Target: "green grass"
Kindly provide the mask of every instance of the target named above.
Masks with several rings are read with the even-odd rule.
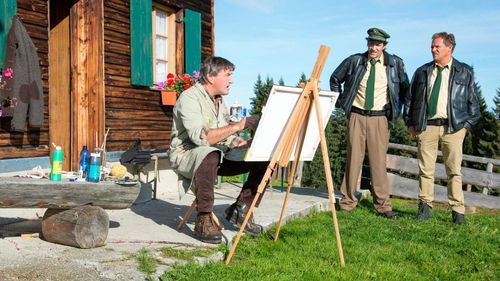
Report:
[[[279,240],[275,242],[268,238],[274,234],[274,230],[255,239],[243,236],[237,248],[231,264],[227,266],[222,262],[213,262],[204,266],[191,262],[186,265],[178,265],[161,276],[161,281],[170,280],[305,280],[500,280],[500,247],[499,224],[500,212],[496,210],[467,215],[467,225],[452,225],[450,211],[434,208],[431,213],[431,219],[427,222],[419,222],[414,219],[417,207],[415,201],[393,200],[394,209],[400,213],[401,217],[398,221],[391,221],[375,215],[370,201],[366,200],[351,213],[337,212],[346,266],[341,268],[333,229],[331,212],[314,214],[304,219],[295,220],[282,227]]]
[[[222,177],[222,181],[224,182],[233,183],[243,183],[243,175],[238,175],[234,176],[226,176]],[[273,179],[273,186],[281,186],[282,183],[280,179]],[[287,186],[287,181],[285,180],[284,179],[283,184],[284,188],[288,187]]]
[[[155,272],[157,267],[159,263],[159,260],[155,258],[151,255],[149,251],[144,248],[135,254],[135,257],[138,263],[138,270],[145,273],[145,274],[149,275]]]
[[[194,248],[188,249],[184,248],[180,249],[176,248],[165,247],[160,250],[163,258],[172,258],[180,260],[189,261],[194,261],[194,257],[208,257],[213,254],[214,254],[218,251],[222,251],[225,249],[219,248]]]

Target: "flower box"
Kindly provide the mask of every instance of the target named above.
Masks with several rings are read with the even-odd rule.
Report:
[[[171,106],[175,105],[177,97],[176,91],[172,90],[161,90],[161,105],[167,106]]]

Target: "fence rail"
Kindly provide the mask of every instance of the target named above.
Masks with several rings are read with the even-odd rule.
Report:
[[[500,166],[500,160],[483,157],[464,155],[463,160],[476,163],[487,164],[486,170],[482,170],[466,167],[462,167],[462,182],[468,185],[468,189],[464,193],[466,205],[489,208],[500,208],[500,197],[495,195],[488,195],[492,189],[497,191],[500,190],[500,174],[493,172],[493,166]],[[387,154],[387,165],[389,180],[392,189],[391,194],[400,197],[417,199],[419,186],[418,181],[401,175],[402,174],[418,176],[419,172],[418,161],[416,158]],[[447,202],[447,187],[435,184],[435,201],[440,202]],[[413,153],[417,154],[417,147],[399,144],[389,143],[389,148]],[[440,163],[436,163],[435,178],[439,180],[447,180],[446,170],[444,164]],[[470,192],[472,185],[482,188],[482,193],[474,192]],[[369,183],[369,179],[363,177],[362,181],[362,187]],[[438,155],[442,157],[442,152],[438,150]]]

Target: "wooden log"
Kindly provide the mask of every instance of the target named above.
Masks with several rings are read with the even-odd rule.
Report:
[[[85,205],[60,212],[55,211],[55,215],[49,208],[42,222],[42,234],[45,239],[50,242],[81,248],[93,248],[105,245],[109,228],[109,216],[101,207]]]
[[[37,179],[13,177],[0,177],[0,208],[46,208],[67,209],[84,205],[89,205],[99,206],[106,209],[124,209],[130,207],[137,197],[140,190],[140,184],[128,185],[119,185],[112,182],[101,182],[97,183],[85,182],[69,182],[65,180],[59,182],[46,179]]]

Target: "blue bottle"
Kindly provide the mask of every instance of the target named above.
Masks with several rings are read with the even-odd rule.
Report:
[[[99,182],[100,178],[101,159],[100,154],[101,153],[91,153],[90,156],[90,161],[89,170],[87,176],[87,181],[92,182]]]
[[[80,153],[80,158],[79,177],[83,179],[87,177],[87,175],[89,167],[89,158],[90,154],[88,150],[86,145],[84,145]]]

